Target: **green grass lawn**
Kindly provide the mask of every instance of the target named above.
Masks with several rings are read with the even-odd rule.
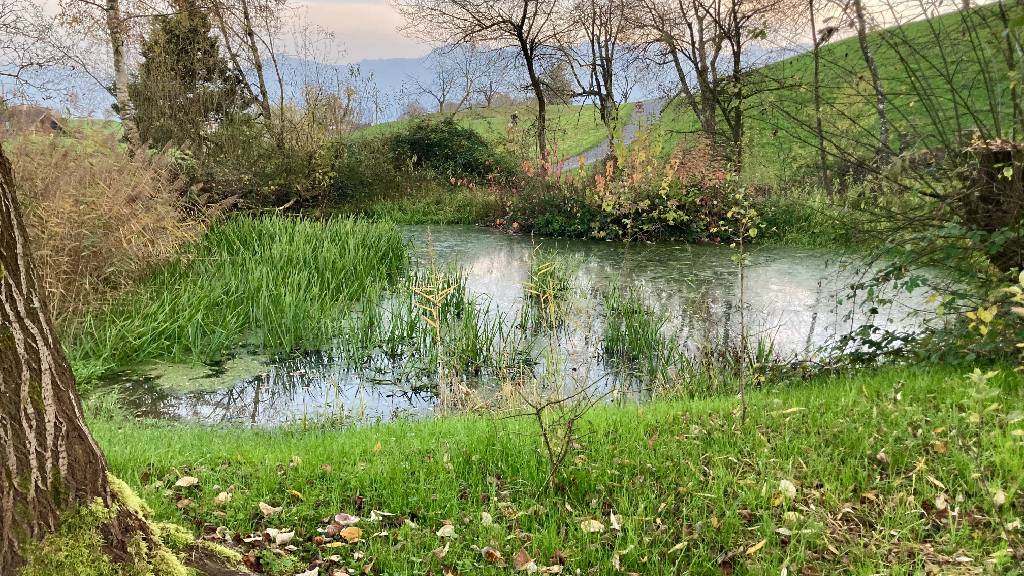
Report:
[[[322,562],[322,575],[337,567],[371,574],[500,574],[532,560],[538,568],[573,574],[920,574],[1019,573],[1024,551],[1021,517],[1024,512],[1024,387],[1010,368],[992,380],[1000,395],[976,400],[963,369],[918,367],[892,368],[806,382],[751,394],[747,422],[740,422],[734,397],[696,401],[674,400],[593,409],[579,427],[579,439],[559,476],[559,488],[550,490],[538,432],[531,419],[466,416],[350,428],[314,424],[275,429],[223,428],[138,422],[92,407],[88,421],[115,474],[129,483],[153,507],[157,519],[178,522],[197,533],[213,534],[219,525],[242,536],[269,528],[294,531],[293,550],[259,541],[233,543],[270,573],[293,574],[305,570],[311,561]],[[322,538],[327,519],[340,512],[360,517],[355,530]],[[184,475],[199,479],[195,487],[174,486]]]
[[[560,158],[571,158],[597,146],[607,139],[607,132],[595,107],[591,105],[559,105],[548,106],[549,144]],[[461,111],[455,116],[457,120],[476,131],[492,142],[512,141],[515,145],[534,146],[534,139],[532,135],[536,118],[536,108],[530,104],[487,108],[474,108]],[[366,127],[356,133],[357,137],[391,133],[402,129],[411,120],[405,119]],[[633,104],[625,104],[622,109],[620,122],[624,124],[628,122],[633,109]],[[518,130],[510,134],[507,129],[512,113],[518,113]],[[437,113],[429,117],[441,117]]]
[[[1011,112],[1010,84],[1002,58],[1002,36],[986,31],[978,51],[966,38],[961,14],[951,14],[871,34],[869,43],[876,58],[884,88],[889,95],[887,110],[894,129],[893,145],[916,149],[935,146],[941,137],[955,139],[960,131],[978,125],[995,126],[992,108],[999,110],[1004,127]],[[813,57],[807,53],[765,66],[752,76],[752,89],[771,88],[747,99],[746,108],[744,172],[752,182],[774,184],[790,181],[816,171],[817,153],[815,137],[808,127],[813,126]],[[824,128],[833,150],[837,144],[867,156],[877,141],[877,124],[870,78],[855,36],[826,44],[821,50],[821,76]],[[665,112],[659,125],[667,144],[675,144],[685,133],[697,131],[699,127],[687,104],[680,98]],[[984,20],[986,27],[1000,28],[992,7],[980,7],[971,12],[972,23]],[[905,47],[897,53],[884,38]],[[986,91],[985,73],[996,90]],[[912,88],[912,83],[929,87],[923,98],[923,90]],[[949,86],[955,86],[959,94],[954,96]],[[989,36],[1000,41],[984,42]]]

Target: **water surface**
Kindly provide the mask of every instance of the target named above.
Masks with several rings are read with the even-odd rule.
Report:
[[[586,304],[586,294],[595,294],[614,285],[640,285],[653,306],[668,313],[667,332],[689,344],[709,338],[734,339],[739,327],[739,273],[733,248],[679,243],[628,244],[596,241],[544,240],[509,235],[489,228],[461,226],[411,226],[403,228],[417,261],[452,262],[465,269],[468,290],[494,313],[505,313],[510,319],[524,302],[524,285],[538,246],[580,259],[578,284],[584,303],[572,320],[579,323],[561,339],[571,374],[586,373],[591,381],[615,379],[599,355],[600,344],[594,341],[595,326],[601,322],[601,310]],[[140,415],[201,422],[268,424],[327,416],[347,420],[370,421],[431,414],[436,400],[428,385],[405,378],[393,362],[380,361],[354,371],[336,351],[314,351],[276,359],[242,353],[215,366],[184,366],[157,364],[120,376],[112,383],[123,391],[128,405]],[[919,326],[923,316],[915,311],[928,309],[924,292],[899,295],[892,304],[871,314],[850,295],[850,284],[862,277],[855,262],[830,251],[772,247],[754,249],[744,272],[744,310],[750,338],[771,341],[778,355],[797,358],[812,356],[838,336],[866,322],[897,332],[911,332]]]

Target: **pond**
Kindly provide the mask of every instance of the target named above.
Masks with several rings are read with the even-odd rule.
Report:
[[[739,306],[739,272],[734,248],[669,242],[639,244],[541,239],[510,235],[488,228],[461,226],[404,226],[416,262],[452,263],[462,269],[466,290],[487,322],[507,325],[510,333],[529,300],[527,287],[538,250],[573,261],[574,305],[553,338],[559,350],[558,370],[591,385],[629,388],[634,394],[645,394],[645,382],[610,360],[600,340],[607,314],[600,295],[619,289],[641,293],[647,315],[658,315],[658,337],[691,351],[708,342],[727,343],[738,339],[741,308],[751,348],[762,343],[779,359],[809,359],[836,338],[865,323],[903,334],[918,330],[929,307],[924,290],[900,294],[883,309],[867,310],[848,294],[851,283],[862,277],[856,261],[822,250],[767,247],[754,249],[744,270],[743,308]],[[400,361],[377,354],[355,367],[340,347],[275,358],[241,353],[216,365],[191,366],[155,364],[118,376],[109,383],[118,388],[130,409],[142,416],[211,423],[273,424],[325,416],[361,422],[428,415],[434,411],[437,398],[429,378],[410,378]],[[540,370],[554,362],[531,345],[529,370]],[[482,376],[470,384],[485,393],[499,384]]]

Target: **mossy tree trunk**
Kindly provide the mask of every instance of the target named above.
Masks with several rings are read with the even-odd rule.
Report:
[[[14,574],[23,561],[25,546],[56,530],[64,512],[99,499],[109,506],[111,499],[104,457],[85,426],[73,375],[54,330],[39,278],[32,264],[26,231],[18,207],[11,164],[0,148],[0,574]],[[112,557],[121,543],[116,540],[126,531],[113,525],[110,532]]]

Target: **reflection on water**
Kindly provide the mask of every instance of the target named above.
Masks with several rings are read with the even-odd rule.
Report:
[[[241,355],[217,366],[186,367],[159,365],[120,376],[115,382],[138,414],[194,421],[266,424],[328,416],[372,421],[430,414],[436,398],[403,373],[401,364],[379,357],[361,370],[353,370],[329,352],[312,352],[283,359]],[[868,321],[887,330],[911,331],[921,323],[913,311],[927,308],[924,293],[903,294],[884,310],[870,316],[845,295],[855,273],[838,255],[819,250],[764,247],[753,252],[745,276],[746,318],[752,338],[770,337],[780,354],[806,356],[837,336]],[[738,330],[738,275],[731,248],[677,243],[629,244],[587,241],[544,240],[543,248],[581,257],[580,285],[593,289],[634,283],[642,285],[653,305],[670,313],[669,330],[690,342],[713,334],[726,340]],[[406,227],[404,231],[417,258],[456,262],[466,271],[468,289],[511,318],[523,302],[525,282],[537,241],[484,228],[451,226],[435,227]],[[588,328],[563,337],[570,372],[589,372],[591,380],[607,377],[597,346],[584,335],[592,333],[599,316],[592,304],[575,318]]]

